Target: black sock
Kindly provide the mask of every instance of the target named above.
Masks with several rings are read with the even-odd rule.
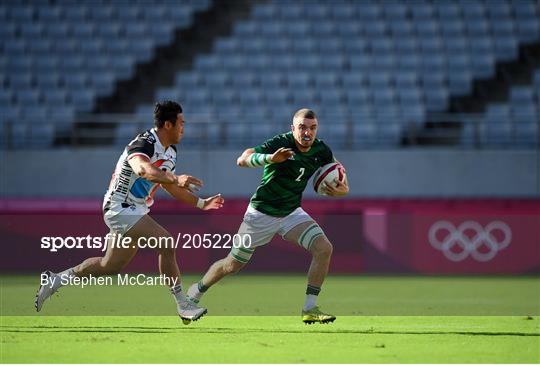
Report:
[[[311,285],[308,284],[306,292],[306,295],[319,295],[321,289],[322,288]]]
[[[202,280],[198,282],[198,288],[199,292],[203,293],[207,291],[209,288],[210,287],[203,285]]]

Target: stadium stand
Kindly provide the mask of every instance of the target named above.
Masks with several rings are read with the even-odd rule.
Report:
[[[52,145],[54,124],[58,125],[73,121],[77,113],[87,113],[92,111],[96,97],[110,94],[119,80],[132,77],[136,64],[151,59],[156,47],[171,42],[175,29],[191,26],[194,12],[211,6],[209,0],[153,1],[116,1],[110,0],[81,2],[69,1],[35,1],[17,3],[1,2],[0,7],[0,35],[2,42],[0,53],[0,113],[2,121],[33,124],[40,120],[40,129],[32,128],[35,138],[31,138],[30,144],[39,141],[39,146]],[[14,145],[23,137],[27,127],[18,126],[10,130]]]
[[[205,135],[205,143],[216,141],[233,146],[240,140],[254,141],[268,132],[284,130],[294,110],[307,105],[318,112],[322,121],[331,128],[324,129],[325,139],[335,147],[360,148],[368,146],[399,146],[406,131],[422,129],[433,113],[446,113],[451,97],[470,94],[475,80],[495,77],[497,64],[518,59],[521,45],[540,41],[540,7],[536,1],[430,0],[398,1],[299,1],[292,3],[272,0],[264,3],[254,2],[248,19],[236,22],[232,35],[217,38],[210,53],[197,55],[190,70],[177,73],[173,84],[155,90],[154,99],[172,98],[182,101],[197,126],[188,128],[186,141]],[[195,8],[211,7],[211,2],[190,0],[177,7],[162,1],[127,3],[104,1],[102,6],[43,5],[1,6],[0,11],[0,33],[5,40],[0,60],[3,77],[0,97],[3,119],[16,118],[30,121],[57,108],[65,110],[57,119],[73,120],[75,112],[91,112],[96,97],[110,94],[116,81],[132,77],[134,63],[149,60],[156,45],[169,42],[173,28],[188,26]],[[538,143],[538,81],[525,85],[513,85],[506,101],[488,105],[480,116],[463,116],[462,145],[476,144],[506,146],[530,146]],[[116,131],[119,144],[135,130],[135,126],[123,126]],[[140,104],[135,112],[142,118],[150,117],[152,108],[150,104]],[[252,120],[267,120],[271,127],[253,128]],[[216,127],[204,122],[213,121]]]
[[[212,53],[197,57],[192,71],[178,74],[174,87],[156,91],[156,99],[172,96],[182,99],[192,114],[208,110],[211,105],[217,110],[212,118],[229,127],[232,114],[241,124],[268,114],[276,132],[285,127],[283,111],[292,112],[302,106],[310,106],[321,113],[321,119],[332,125],[325,137],[333,146],[365,146],[371,143],[397,145],[405,128],[411,125],[422,126],[430,112],[447,111],[449,96],[470,93],[474,79],[492,77],[497,63],[517,58],[519,43],[539,40],[539,10],[535,2],[432,1],[338,2],[297,2],[291,5],[277,0],[254,6],[250,19],[237,23],[231,37],[217,39]],[[525,93],[522,88],[513,89],[510,101],[512,111],[503,122],[485,129],[483,123],[467,125],[463,138],[468,142],[471,128],[480,128],[482,143],[513,143],[510,125],[515,125],[517,143],[536,143],[538,117],[532,97],[538,98],[535,88]],[[233,141],[238,129],[227,128],[228,141]],[[139,108],[141,114],[149,113],[149,106]],[[196,96],[192,90],[205,90]]]

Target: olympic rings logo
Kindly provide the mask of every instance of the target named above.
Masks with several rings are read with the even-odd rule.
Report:
[[[505,223],[501,221],[494,221],[490,223],[485,227],[474,221],[466,221],[460,224],[457,228],[450,222],[441,220],[433,224],[430,228],[428,233],[429,243],[436,249],[442,251],[445,257],[452,261],[457,262],[463,261],[469,256],[480,262],[487,262],[494,258],[498,252],[509,246],[512,238],[512,232],[509,226]],[[494,233],[499,232],[500,242]],[[485,249],[479,250],[484,245]]]

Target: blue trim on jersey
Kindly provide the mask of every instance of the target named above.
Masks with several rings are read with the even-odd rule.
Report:
[[[140,177],[139,177],[133,184],[130,190],[131,193],[134,197],[139,198],[146,198],[148,195],[153,185],[154,184],[149,181]]]

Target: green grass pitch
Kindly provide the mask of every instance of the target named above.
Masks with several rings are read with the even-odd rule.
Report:
[[[1,308],[0,363],[311,363],[540,363],[540,280],[536,277],[431,277],[384,277],[332,276],[328,278],[319,301],[323,309],[339,316],[333,324],[307,326],[301,323],[299,313],[304,298],[305,277],[300,275],[260,276],[239,274],[212,288],[202,302],[209,308],[209,315],[186,327],[174,313],[174,304],[164,287],[111,287],[64,288],[44,306],[43,312],[36,316],[32,307],[37,281],[37,276],[2,276],[0,296]],[[199,277],[185,277],[186,286]]]

